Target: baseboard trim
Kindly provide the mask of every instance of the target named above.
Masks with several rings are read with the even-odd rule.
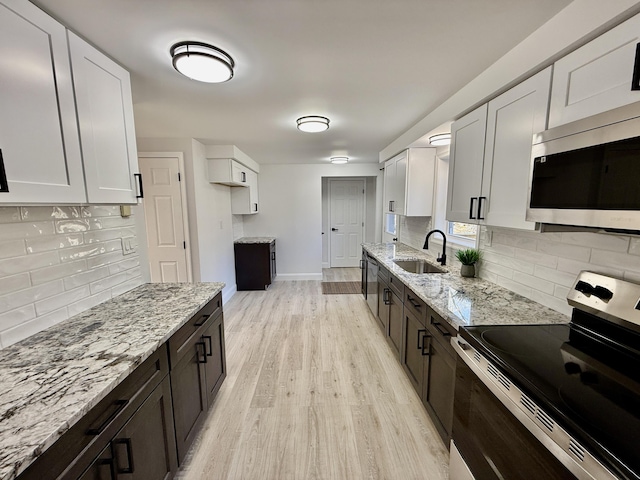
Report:
[[[328,262],[323,262],[322,265],[323,270],[325,268],[330,268],[330,263]]]
[[[308,280],[317,280],[322,281],[323,277],[322,273],[296,273],[294,274],[277,274],[275,281],[287,281]]]
[[[224,288],[222,293],[223,299],[223,305],[227,303],[235,294],[237,291],[237,286],[238,285],[234,284],[232,285],[228,285],[230,286]]]

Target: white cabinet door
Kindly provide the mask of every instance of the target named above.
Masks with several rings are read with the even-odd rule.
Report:
[[[546,125],[551,77],[551,66],[491,101],[488,105],[485,152],[481,199],[482,203],[481,215],[487,225],[534,230],[536,222],[527,222],[525,219],[528,196],[529,176],[532,142],[532,138],[534,134],[546,129]]]
[[[408,151],[408,159],[405,183],[406,188],[404,198],[405,198],[404,213],[407,216],[415,216],[419,217],[432,216],[433,212],[433,207],[435,184],[435,148],[410,148]]]
[[[485,104],[453,123],[451,127],[452,139],[450,150],[449,181],[447,199],[447,208],[446,219],[450,221],[472,223],[478,223],[478,205],[481,194],[481,185],[483,166],[487,113],[487,105]]]
[[[65,28],[29,2],[21,0],[0,0],[0,115],[0,148],[5,167],[9,192],[0,193],[0,203],[81,203],[86,201],[67,44]]]
[[[133,111],[129,73],[110,59],[74,34],[69,32],[69,43],[73,76],[75,86],[77,107],[88,201],[94,203],[136,204],[137,187],[134,175],[138,170]]]
[[[640,101],[640,90],[632,90],[632,81],[636,60],[636,50],[640,40],[640,16],[639,14],[602,35],[556,62],[554,67],[549,126],[551,128],[634,102]],[[635,87],[639,86],[636,78]]]
[[[209,183],[218,183],[230,186],[235,186],[248,187],[248,172],[251,170],[240,163],[232,159],[209,159],[208,160],[208,167]]]
[[[393,212],[399,215],[405,215],[407,187],[408,153],[405,151],[395,157],[395,172],[392,192],[393,190]]]
[[[255,214],[259,212],[258,189],[258,174],[247,168],[243,168],[243,177],[245,180],[245,187],[231,187],[231,204],[232,214],[242,215],[249,214]]]
[[[384,171],[384,209],[385,213],[393,214],[393,200],[395,188],[395,159],[390,159],[385,162]]]

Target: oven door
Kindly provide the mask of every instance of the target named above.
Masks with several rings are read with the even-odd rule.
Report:
[[[548,480],[559,479],[577,479],[574,475],[539,442],[497,398],[465,363],[462,359],[458,359],[456,370],[456,380],[454,402],[454,413],[452,439],[463,460],[475,479],[480,480],[528,480],[535,478]],[[458,465],[451,472],[450,480],[465,480],[469,477],[463,475],[457,476],[456,472],[465,470]]]

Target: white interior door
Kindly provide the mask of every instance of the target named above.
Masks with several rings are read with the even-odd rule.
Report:
[[[329,180],[330,188],[330,267],[358,267],[361,256],[361,245],[363,241],[364,223],[364,212],[365,184],[364,180],[334,180]]]
[[[186,226],[185,221],[186,213],[184,209],[183,194],[180,178],[180,157],[139,157],[139,167],[142,174],[144,194],[144,207],[151,281],[155,283],[184,282],[189,281],[187,248],[185,236]]]

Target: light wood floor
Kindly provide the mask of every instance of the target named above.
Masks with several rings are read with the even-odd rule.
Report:
[[[361,281],[361,270],[358,268],[323,268],[323,281],[330,282]]]
[[[448,478],[448,454],[420,401],[391,351],[361,295],[322,295],[319,281],[276,282],[266,292],[238,292],[225,307],[225,323],[228,375],[206,419],[204,427],[177,476],[181,480],[257,479],[262,480],[343,479],[436,480]],[[327,272],[328,277],[351,274],[345,272]]]

